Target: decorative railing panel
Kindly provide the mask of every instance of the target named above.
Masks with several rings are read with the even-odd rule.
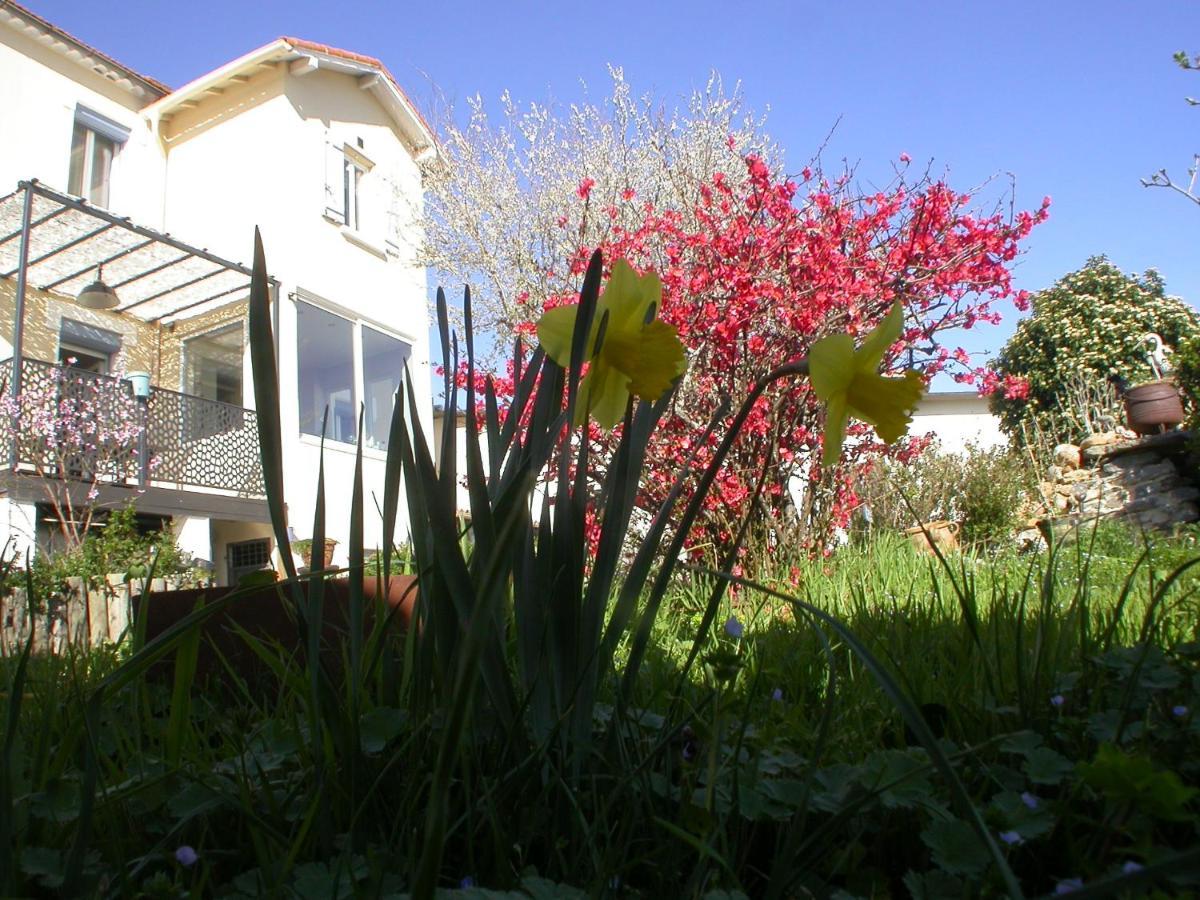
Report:
[[[242,407],[154,387],[146,399],[135,398],[129,381],[29,359],[22,362],[20,391],[15,400],[11,397],[12,359],[0,364],[0,417],[0,464],[50,477],[76,478],[100,484],[170,483],[190,487],[223,490],[257,498],[264,495],[255,413]]]
[[[256,496],[264,495],[256,416],[253,411],[234,405],[154,387],[149,401],[146,434],[153,480],[222,488]]]

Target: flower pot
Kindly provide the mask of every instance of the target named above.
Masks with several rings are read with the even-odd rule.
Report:
[[[385,589],[381,593],[380,588],[384,587],[382,576],[364,575],[363,580],[363,588],[364,598],[369,601],[383,600],[389,610],[395,610],[395,623],[404,628],[410,624],[417,600],[417,579],[415,575],[395,574],[390,576]],[[344,584],[347,594],[349,587],[349,579],[336,579],[333,583]]]
[[[293,542],[292,547],[294,553],[298,554],[303,564],[311,570],[315,568],[312,561],[313,553],[312,543],[309,539]],[[324,544],[324,551],[322,555],[323,564],[320,568],[327,569],[332,567],[333,557],[337,543],[336,539],[326,538]]]
[[[958,523],[945,520],[937,520],[908,528],[903,531],[917,551],[932,555],[936,555],[934,547],[944,554],[957,551],[959,546],[957,538],[960,528]]]
[[[1156,434],[1174,427],[1183,422],[1185,415],[1179,392],[1172,380],[1161,380],[1136,386],[1125,391],[1124,396],[1128,427],[1140,435]]]

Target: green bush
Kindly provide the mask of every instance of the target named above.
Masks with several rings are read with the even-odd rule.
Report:
[[[1033,295],[1033,314],[1020,322],[1014,334],[999,355],[994,369],[1002,376],[1019,376],[1030,382],[1028,398],[1007,397],[998,391],[991,404],[1009,438],[1020,438],[1023,428],[1040,432],[1049,443],[1079,440],[1077,420],[1062,411],[1073,403],[1079,382],[1101,385],[1114,378],[1133,384],[1155,378],[1141,339],[1148,333],[1157,333],[1171,350],[1200,337],[1200,322],[1194,309],[1178,298],[1165,296],[1163,279],[1152,269],[1140,277],[1124,274],[1103,256],[1090,258],[1084,268],[1063,277],[1051,287]]]
[[[154,559],[154,575],[158,577],[182,574],[190,570],[190,561],[168,531],[143,532],[138,526],[136,509],[131,505],[112,511],[88,533],[79,547],[69,551],[38,554],[33,561],[29,573],[38,595],[44,597],[63,592],[67,577],[81,577],[95,586],[111,574],[121,574],[130,579],[147,577]],[[8,586],[25,586],[26,572],[14,569],[8,575]]]
[[[874,526],[894,530],[941,519],[960,522],[963,541],[969,545],[980,546],[1004,541],[1016,530],[1028,492],[1032,485],[1028,468],[1021,456],[1004,448],[982,449],[971,446],[963,453],[944,452],[934,446],[909,463],[887,462],[872,469],[859,486],[858,495],[870,510]]]
[[[1188,427],[1195,429],[1200,423],[1200,335],[1194,335],[1181,343],[1172,361],[1175,368],[1174,379],[1184,397],[1189,416]]]

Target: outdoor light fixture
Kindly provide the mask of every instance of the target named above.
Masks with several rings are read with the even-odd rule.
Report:
[[[102,281],[102,267],[98,266],[96,280],[82,288],[76,299],[77,303],[84,308],[99,310],[115,309],[120,301],[115,290]]]

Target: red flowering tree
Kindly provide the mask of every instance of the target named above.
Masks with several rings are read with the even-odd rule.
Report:
[[[671,173],[664,156],[667,188],[646,187],[644,172],[613,152],[594,159],[581,152],[551,168],[556,172],[571,171],[570,162],[591,162],[577,173],[568,199],[559,188],[553,221],[542,222],[539,241],[522,255],[512,233],[491,255],[541,266],[517,291],[506,291],[502,311],[492,319],[533,340],[534,324],[546,308],[576,301],[575,290],[593,250],[602,249],[606,263],[625,257],[637,268],[655,268],[664,283],[661,317],[677,327],[688,352],[688,368],[671,409],[653,439],[642,497],[648,510],[656,506],[691,453],[701,467],[720,439],[720,428],[700,447],[706,427],[726,397],[736,406],[756,379],[781,363],[805,354],[815,340],[836,330],[861,335],[875,326],[897,298],[905,305],[907,329],[888,360],[920,365],[928,376],[955,365],[961,380],[985,379],[984,390],[996,389],[996,374],[970,368],[966,352],[942,345],[940,333],[998,320],[997,304],[1008,299],[1025,308],[1027,296],[1012,289],[1009,267],[1021,241],[1047,213],[1048,199],[1033,213],[977,213],[974,198],[924,174],[910,181],[908,156],[900,156],[891,185],[869,194],[855,190],[850,173],[826,178],[815,161],[794,179],[781,176],[772,157],[743,150],[754,143],[745,130],[728,132],[718,145],[712,141],[712,121],[697,130],[706,141],[705,167],[695,166],[696,153],[676,149],[666,156],[681,161],[681,171]],[[859,428],[835,472],[820,470],[821,410],[806,383],[791,383],[763,395],[708,499],[703,531],[691,536],[695,550],[725,545],[754,506],[769,535],[784,521],[799,521],[818,544],[830,526],[844,524],[855,503],[852,486],[856,468],[882,449]],[[546,196],[530,196],[529,208],[546,209]],[[502,215],[494,205],[481,215],[493,220]],[[527,179],[523,190],[537,194],[540,185]],[[545,247],[555,247],[556,260],[544,259]],[[796,518],[782,515],[799,499]],[[613,130],[618,141],[627,139],[627,128]],[[608,438],[593,427],[592,438],[601,443]],[[500,394],[512,384],[499,378]]]

